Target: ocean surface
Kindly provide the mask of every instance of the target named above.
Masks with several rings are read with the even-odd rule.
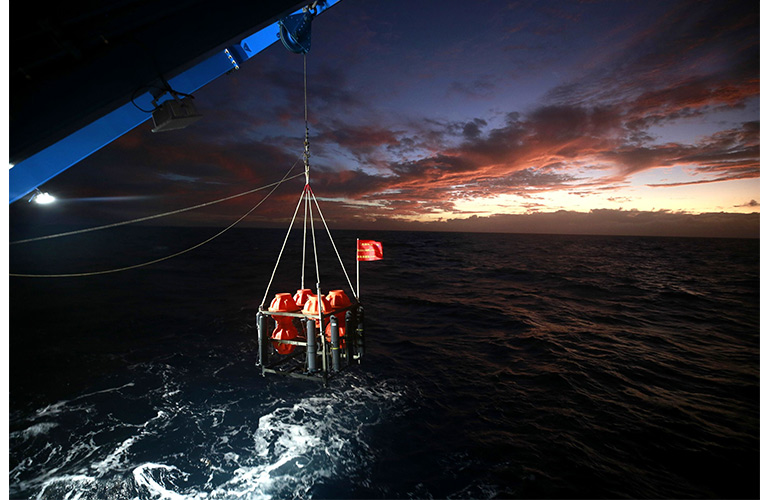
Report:
[[[355,280],[354,238],[377,239],[384,243],[385,260],[361,264],[361,298],[366,310],[367,353],[363,362],[324,387],[318,383],[259,374],[254,320],[285,234],[282,230],[234,229],[193,252],[145,268],[98,276],[60,279],[10,278],[9,497],[27,499],[479,498],[759,498],[759,240],[348,231],[332,232],[351,278]],[[65,273],[105,270],[160,258],[201,242],[218,231],[211,228],[129,227],[10,247],[10,271],[17,273]],[[300,288],[300,234],[290,241],[269,295]],[[328,240],[319,240],[321,289],[350,289]],[[313,263],[307,263],[306,285],[315,287]]]

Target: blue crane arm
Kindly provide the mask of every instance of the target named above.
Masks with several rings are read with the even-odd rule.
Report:
[[[134,95],[125,103],[69,133],[63,137],[21,158],[15,164],[12,153],[9,174],[9,204],[21,199],[41,185],[126,133],[150,119],[151,115],[139,109],[149,109],[173,97],[166,93],[157,99],[148,89],[142,93]],[[230,71],[238,69],[240,65],[278,40],[280,26],[274,22],[248,36],[230,44],[190,67],[165,80],[171,88],[191,93]],[[324,3],[319,13],[326,8],[335,4],[340,0],[332,0]],[[286,11],[283,16],[294,12]]]

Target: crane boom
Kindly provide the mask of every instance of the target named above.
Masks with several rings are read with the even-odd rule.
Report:
[[[279,39],[278,21],[312,3],[293,0],[258,2],[247,0],[229,0],[223,3],[209,0],[124,0],[96,8],[92,2],[79,0],[54,4],[67,11],[49,12],[47,16],[36,12],[29,16],[10,8],[10,81],[9,203],[16,201],[83,159],[151,118],[146,111],[174,98],[165,87],[189,94],[231,71]],[[340,0],[329,0],[317,14]]]

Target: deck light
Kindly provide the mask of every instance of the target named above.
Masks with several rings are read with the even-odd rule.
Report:
[[[28,202],[34,201],[39,204],[48,204],[53,203],[56,199],[55,197],[46,192],[42,192],[38,190],[32,195]]]

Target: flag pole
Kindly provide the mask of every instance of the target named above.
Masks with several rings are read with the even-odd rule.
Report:
[[[359,240],[357,237],[356,252],[356,273],[357,271],[356,278],[356,298],[358,302],[360,293],[359,288],[359,257],[358,253],[359,247]]]

